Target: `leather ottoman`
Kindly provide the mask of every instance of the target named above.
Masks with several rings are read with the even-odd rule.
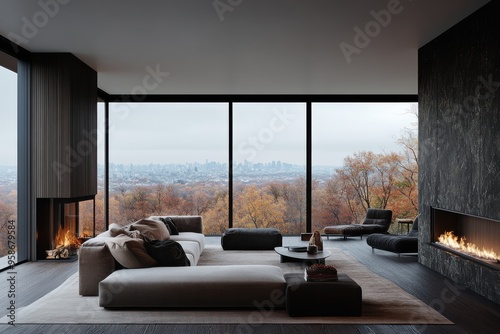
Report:
[[[230,228],[225,231],[221,238],[221,245],[224,250],[274,250],[275,247],[282,247],[282,236],[279,230],[275,228]]]
[[[287,283],[286,294],[286,309],[289,315],[293,317],[300,316],[361,316],[362,310],[362,288],[346,274],[338,274],[338,281],[330,282],[307,282],[304,278],[304,274],[291,273],[283,275]]]

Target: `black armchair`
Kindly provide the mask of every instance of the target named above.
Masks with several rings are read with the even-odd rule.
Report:
[[[412,224],[412,228],[407,235],[400,235],[378,234],[371,234],[366,240],[367,244],[372,247],[372,251],[373,253],[375,248],[396,253],[399,255],[402,253],[418,253],[418,215]]]

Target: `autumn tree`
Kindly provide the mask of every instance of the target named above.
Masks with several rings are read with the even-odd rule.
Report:
[[[339,177],[334,176],[321,186],[316,182],[313,183],[312,212],[314,230],[321,230],[326,226],[333,225],[348,224],[356,221],[352,209],[348,206],[351,202],[344,192],[344,188]]]
[[[235,198],[234,212],[235,220],[239,225],[249,227],[276,227],[281,226],[284,222],[284,217],[286,209],[286,204],[283,199],[279,199],[276,202],[272,195],[263,192],[255,186],[247,186],[240,195]]]
[[[399,192],[406,200],[408,206],[407,210],[409,215],[415,215],[418,211],[418,140],[415,129],[407,128],[397,142],[403,147],[403,149],[399,163],[399,174],[398,183],[396,184],[396,188]]]
[[[363,151],[363,152],[356,153],[352,156],[347,156],[344,160],[344,164],[342,168],[336,170],[336,174],[337,174],[343,187],[343,190],[346,194],[350,189],[356,194],[356,204],[361,206],[365,212],[372,207],[373,193],[376,180],[374,177],[376,171],[375,167],[376,155],[372,152]]]
[[[204,233],[208,235],[216,235],[221,234],[227,229],[229,220],[228,215],[228,195],[227,191],[222,191],[214,194],[214,205],[210,208],[207,211],[203,216],[204,226]]]
[[[373,197],[375,207],[386,209],[396,187],[396,182],[399,171],[398,170],[400,159],[400,155],[396,153],[392,153],[388,154],[379,154],[375,156],[374,166],[375,170],[375,175],[373,175],[374,181]]]

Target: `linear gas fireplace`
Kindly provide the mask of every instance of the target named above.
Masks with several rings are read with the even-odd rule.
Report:
[[[431,239],[432,245],[459,256],[496,270],[500,270],[500,244],[498,241],[500,237],[500,222],[498,221],[437,208],[431,208]]]
[[[95,235],[95,213],[94,196],[89,197],[71,198],[37,198],[36,237],[37,260],[64,260],[73,261],[77,259],[77,252],[82,242]]]
[[[448,278],[474,291],[495,302],[500,304],[500,287],[498,283],[500,279],[500,265],[497,260],[500,252],[500,221],[494,219],[446,209],[428,206],[422,210],[423,214],[419,219],[419,262]],[[488,255],[476,254],[476,250],[482,253],[484,249]],[[442,241],[449,238],[448,242]]]

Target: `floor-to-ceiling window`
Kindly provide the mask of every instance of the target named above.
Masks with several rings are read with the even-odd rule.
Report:
[[[97,168],[98,178],[97,193],[94,200],[90,200],[79,202],[79,236],[83,236],[86,237],[96,235],[105,231],[106,230],[105,219],[105,203],[104,199],[105,193],[104,189],[105,185],[104,181],[105,173],[105,166],[104,162],[105,152],[104,148],[105,144],[104,132],[105,120],[105,103],[100,100],[97,104],[97,127],[96,131],[97,139]]]
[[[204,234],[221,234],[228,225],[228,103],[110,103],[109,117],[109,223],[125,224],[152,215],[202,215],[204,219]]]
[[[0,269],[1,269],[13,264],[9,260],[17,260],[18,235],[17,216],[17,203],[18,199],[17,194],[17,143],[18,139],[17,122],[17,74],[7,68],[0,66],[0,99],[1,103],[0,114],[0,141],[3,145],[0,145]]]
[[[417,103],[312,103],[312,164],[313,168],[312,211],[312,230],[321,230],[324,226],[338,224],[360,223],[369,207],[391,209],[395,218],[414,217],[417,213],[417,201],[418,197],[417,180],[418,171],[417,162]]]
[[[305,184],[306,144],[306,103],[234,103],[233,109],[233,227],[275,227],[285,234],[297,234],[305,230],[306,214],[306,188]]]
[[[307,102],[159,103],[145,102],[141,103],[110,103],[109,120],[109,223],[123,224],[152,215],[203,215],[206,234],[221,234],[227,227],[277,227],[285,234],[297,234],[308,230],[308,195],[311,202],[309,222],[312,230],[319,230],[328,225],[360,222],[369,207],[390,208],[396,218],[411,217],[417,213],[417,104],[408,102]],[[100,166],[99,180],[104,176],[104,166]],[[308,178],[308,164],[312,169],[310,183]],[[306,193],[311,184],[311,195]],[[100,211],[97,199],[96,212]]]

